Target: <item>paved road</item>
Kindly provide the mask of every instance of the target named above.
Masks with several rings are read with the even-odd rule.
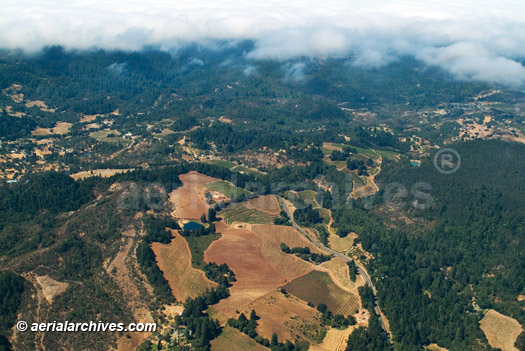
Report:
[[[302,234],[306,237],[317,247],[322,250],[327,251],[335,256],[340,258],[348,262],[352,261],[351,258],[339,252],[335,251],[312,239],[308,233],[301,227],[296,223],[284,199],[278,196],[279,201],[290,219],[292,226],[298,230]],[[376,291],[372,283],[370,276],[366,270],[361,264],[356,261],[354,262],[359,273],[366,281],[366,285],[372,289],[372,291]],[[387,333],[390,337],[389,333],[386,327],[385,321],[380,308],[377,302],[377,296],[376,298],[375,311],[379,318],[382,327]]]

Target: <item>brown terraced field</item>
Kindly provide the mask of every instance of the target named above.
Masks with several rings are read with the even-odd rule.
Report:
[[[276,216],[280,214],[280,206],[278,201],[275,195],[267,195],[263,196],[260,196],[256,198],[252,199],[247,202],[247,208],[251,208]]]
[[[237,280],[230,289],[231,296],[215,305],[218,310],[228,316],[235,314],[235,311],[241,309],[252,301],[272,291],[285,284],[285,278],[268,260],[263,253],[260,241],[256,234],[246,229],[232,227],[222,222],[216,223],[217,231],[222,234],[221,238],[213,242],[205,252],[204,257],[206,262],[214,262],[218,264],[226,263],[235,274]]]
[[[270,263],[289,281],[296,277],[305,273],[312,269],[313,265],[293,255],[285,254],[280,248],[280,244],[284,243],[290,247],[309,247],[311,252],[322,253],[319,249],[298,232],[295,228],[288,226],[264,225],[252,225],[250,228],[252,232],[256,234],[260,241],[263,253]]]
[[[185,174],[179,175],[179,178],[183,184],[179,187],[170,193],[170,197],[169,200],[173,207],[172,215],[177,218],[186,219],[199,219],[203,213],[206,213],[209,207],[204,198],[202,185],[217,181],[219,179],[211,177],[193,171]]]
[[[314,308],[307,305],[307,303],[291,295],[287,297],[279,291],[274,291],[250,303],[242,312],[248,317],[253,308],[259,317],[257,329],[258,334],[266,338],[270,339],[274,331],[278,336],[279,340],[284,341],[284,340],[307,339],[312,343],[312,339],[318,337],[322,329],[320,321],[321,314]]]
[[[326,304],[332,313],[346,315],[354,314],[359,307],[359,299],[355,294],[348,292],[342,289],[335,284],[327,273],[314,270],[308,274],[300,277],[296,279],[284,286],[285,290],[301,299],[311,303],[317,306],[321,303]]]

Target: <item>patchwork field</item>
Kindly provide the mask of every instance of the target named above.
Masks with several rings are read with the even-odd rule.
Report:
[[[295,256],[284,253],[280,248],[280,244],[284,243],[290,247],[309,247],[312,253],[324,253],[310,242],[294,228],[289,226],[263,225],[252,225],[250,228],[252,232],[256,234],[260,242],[261,248],[264,255],[271,264],[288,280],[292,279],[307,272],[313,268],[313,264],[305,261]]]
[[[294,341],[296,338],[301,339],[308,339],[312,343],[318,338],[322,328],[320,324],[320,314],[316,309],[309,306],[303,301],[291,295],[287,297],[277,290],[264,296],[249,304],[242,312],[248,317],[253,308],[259,317],[257,330],[258,334],[266,338],[271,339],[272,334],[275,332],[281,342],[285,340]]]
[[[353,282],[350,278],[349,269],[346,261],[345,261],[340,258],[335,257],[329,261],[323,263],[320,267],[322,269],[326,269],[331,276],[335,284],[346,289],[355,290],[356,298],[358,295],[357,288],[364,285],[365,283],[364,279],[358,274],[356,278],[356,282]]]
[[[278,201],[275,195],[265,195],[249,200],[247,203],[247,208],[251,208],[276,216],[280,214],[280,206]]]
[[[202,271],[192,268],[190,250],[186,241],[176,230],[172,231],[174,238],[170,244],[163,244],[156,242],[152,244],[152,249],[155,254],[159,268],[160,268],[169,284],[173,294],[178,301],[184,301],[189,297],[193,298],[204,293],[207,289],[218,286],[217,284],[207,279]]]
[[[480,327],[484,332],[491,347],[500,349],[503,351],[517,351],[518,349],[514,345],[517,338],[523,330],[523,329],[519,322],[512,318],[504,315],[496,311],[491,309],[485,315],[480,323]]]
[[[284,286],[287,291],[301,299],[316,305],[322,303],[326,304],[332,313],[346,315],[354,314],[359,307],[359,300],[357,296],[340,288],[333,282],[328,273],[314,270],[308,274],[296,279]]]
[[[257,343],[252,339],[246,335],[234,328],[229,327],[225,327],[219,337],[218,337],[211,342],[211,351],[245,351],[249,350],[258,351],[264,351],[269,349]]]
[[[207,212],[209,206],[205,200],[201,186],[218,180],[217,178],[210,177],[193,171],[179,176],[179,178],[183,184],[179,187],[170,193],[170,202],[173,206],[174,209],[172,215],[177,218],[184,219],[200,219],[201,215]]]
[[[219,216],[224,219],[226,223],[241,222],[247,223],[262,224],[273,224],[276,216],[265,212],[254,209],[252,206],[245,202],[240,203],[233,203],[223,210],[219,212]]]
[[[225,195],[228,198],[244,196],[250,193],[246,190],[235,186],[229,182],[222,180],[218,180],[207,184],[206,183],[205,187],[210,190],[218,192]]]
[[[230,227],[220,221],[217,225],[217,231],[222,234],[221,238],[213,242],[203,255],[206,262],[214,262],[218,264],[226,263],[235,274],[237,280],[230,289],[231,293],[230,297],[219,302],[215,307],[221,312],[228,316],[233,315],[237,309],[241,309],[252,301],[276,289],[285,284],[285,277],[275,268],[270,263],[263,254],[260,242],[257,235],[246,229],[239,229]]]

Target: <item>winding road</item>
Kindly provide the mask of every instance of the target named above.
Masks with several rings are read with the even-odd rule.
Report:
[[[312,239],[308,233],[301,227],[296,223],[290,210],[288,206],[282,197],[278,196],[277,197],[283,208],[287,214],[293,227],[299,231],[302,234],[311,242],[317,247],[322,250],[329,252],[335,256],[340,258],[347,262],[351,262],[353,260],[351,258],[339,252],[335,251]],[[389,331],[386,327],[385,319],[379,306],[377,302],[377,297],[375,294],[375,289],[372,283],[372,281],[367,271],[361,264],[354,260],[354,262],[359,273],[365,280],[367,286],[371,288],[374,294],[375,298],[375,312],[378,316],[382,327],[388,335],[390,341],[391,336]]]

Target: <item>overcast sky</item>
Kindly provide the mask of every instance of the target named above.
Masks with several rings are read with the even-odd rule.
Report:
[[[69,49],[87,49],[95,47],[110,49],[140,50],[146,45],[153,45],[166,49],[177,48],[182,42],[215,39],[254,39],[256,48],[246,56],[254,60],[271,58],[282,61],[300,57],[351,56],[355,58],[353,64],[365,67],[377,67],[391,62],[406,54],[444,69],[460,79],[474,79],[520,86],[525,83],[525,67],[520,63],[525,57],[525,1],[495,0],[439,1],[433,0],[411,1],[363,0],[283,1],[269,0],[262,2],[229,0],[156,0],[146,1],[124,0],[64,0],[46,1],[0,0],[0,48],[21,48],[32,53],[47,45],[59,44]]]

